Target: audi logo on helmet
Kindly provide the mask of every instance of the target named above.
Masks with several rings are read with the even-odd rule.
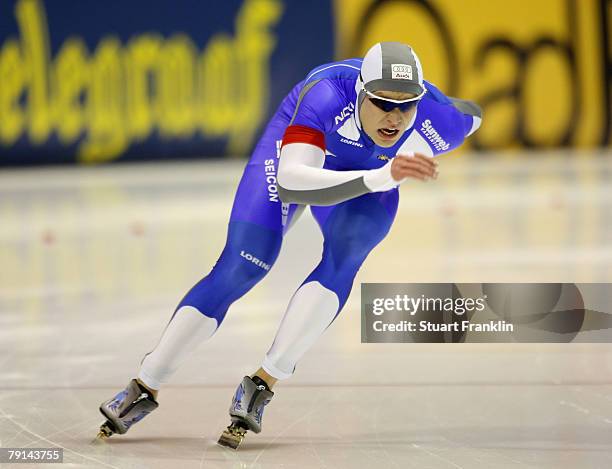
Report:
[[[405,79],[412,80],[412,66],[405,64],[392,64],[391,68],[392,74],[391,79]]]

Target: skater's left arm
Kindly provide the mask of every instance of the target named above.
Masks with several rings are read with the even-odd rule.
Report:
[[[482,110],[475,102],[451,97],[450,100],[455,109],[463,114],[464,130],[464,137],[466,138],[474,133],[480,126],[482,122]]]
[[[423,113],[418,115],[420,117],[415,124],[414,131],[421,137],[417,141],[413,151],[420,151],[431,157],[436,157],[442,154],[450,152],[463,144],[466,139],[478,130],[482,122],[482,113],[480,108],[475,102],[444,96],[436,88],[437,99],[426,103]]]

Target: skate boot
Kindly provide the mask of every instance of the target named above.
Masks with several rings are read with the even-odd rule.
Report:
[[[261,429],[264,406],[268,404],[272,398],[274,394],[263,380],[256,376],[252,378],[245,376],[237,389],[232,401],[229,411],[232,422],[222,434],[218,440],[218,444],[235,449],[239,447],[248,429],[256,433],[260,433]]]
[[[158,407],[158,403],[147,389],[138,383],[136,379],[132,379],[125,389],[109,400],[102,403],[99,409],[107,420],[101,426],[97,438],[102,439],[110,437],[113,433],[125,434],[133,424],[139,421]]]

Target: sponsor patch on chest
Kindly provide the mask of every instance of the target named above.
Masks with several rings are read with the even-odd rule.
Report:
[[[423,121],[421,127],[421,131],[425,136],[433,145],[436,150],[440,151],[444,151],[449,149],[450,145],[437,131],[432,124],[430,118]]]
[[[354,103],[350,103],[342,109],[339,115],[335,116],[334,121],[334,122],[336,126],[339,122],[343,122],[354,110]]]
[[[355,141],[349,140],[345,138],[341,138],[340,141],[342,143],[354,146],[361,148],[363,147],[363,144],[360,143]]]

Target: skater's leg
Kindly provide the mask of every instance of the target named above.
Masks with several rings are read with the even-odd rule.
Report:
[[[329,208],[314,208],[313,212],[323,231],[324,245],[322,260],[294,295],[284,316],[272,346],[268,352],[260,369],[253,376],[244,378],[237,388],[230,407],[231,425],[220,435],[219,444],[236,449],[249,429],[257,433],[261,431],[261,424],[264,407],[273,398],[271,388],[278,379],[288,378],[293,372],[298,361],[331,323],[345,303],[357,271],[371,250],[386,236],[396,213],[398,198],[397,189],[386,193],[369,194]]]
[[[323,259],[295,293],[289,304],[273,343],[264,360],[262,367],[266,373],[277,379],[286,379],[293,373],[296,364],[303,355],[316,341],[335,318],[344,305],[350,292],[355,275],[370,252],[387,234],[391,226],[397,210],[399,192],[395,189],[384,193],[367,194],[331,207],[313,207],[312,211],[320,225],[324,236]]]
[[[281,245],[282,236],[280,231],[275,231],[247,222],[234,221],[230,223],[226,245],[219,259],[210,273],[193,287],[179,304],[155,349],[146,356],[141,365],[138,377],[148,388],[157,389],[172,375],[185,359],[199,344],[208,339],[216,332],[231,304],[242,296],[264,277],[276,259]]]
[[[157,390],[174,373],[196,346],[211,337],[217,330],[224,318],[230,305],[247,292],[265,276],[277,258],[282,242],[283,235],[296,212],[298,206],[282,204],[275,191],[275,173],[277,165],[277,141],[264,137],[258,145],[252,158],[246,168],[237,191],[229,224],[227,241],[222,253],[211,272],[191,289],[177,307],[156,348],[144,357],[137,379],[153,390]]]
[[[107,418],[100,431],[101,435],[108,436],[114,432],[123,433],[122,427],[126,432],[130,425],[138,421],[157,406],[156,395],[159,388],[180,365],[199,343],[211,337],[220,325],[230,305],[263,278],[274,263],[279,252],[283,234],[290,228],[292,219],[299,217],[299,207],[282,203],[277,193],[276,176],[282,136],[290,120],[290,115],[279,111],[275,115],[258,143],[241,179],[231,214],[226,245],[219,259],[210,273],[190,290],[178,306],[166,327],[158,344],[153,351],[144,357],[137,379],[132,380],[124,390],[102,404],[100,409]],[[121,419],[126,416],[114,415],[125,406],[138,414],[125,413],[130,422],[112,422],[117,418]]]

